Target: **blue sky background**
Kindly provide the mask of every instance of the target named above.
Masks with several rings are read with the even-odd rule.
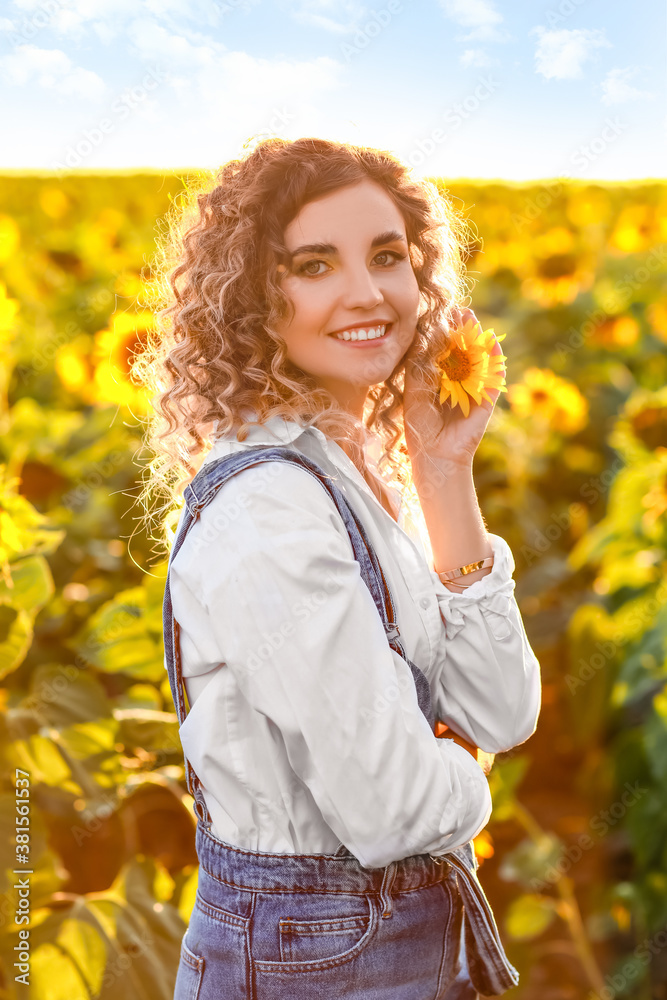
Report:
[[[422,175],[524,180],[546,178],[618,179],[664,177],[667,160],[667,3],[657,0],[618,5],[600,0],[556,0],[539,4],[516,0],[377,0],[372,6],[344,0],[5,0],[0,10],[1,168],[213,168],[242,153],[245,142],[266,135],[326,137],[392,150]]]

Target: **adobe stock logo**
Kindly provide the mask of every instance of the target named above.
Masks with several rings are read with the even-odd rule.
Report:
[[[131,87],[127,87],[111,104],[107,114],[89,127],[83,130],[79,138],[68,145],[64,152],[62,160],[53,160],[50,164],[50,170],[60,170],[77,167],[99,147],[103,144],[107,136],[116,131],[118,123],[123,122],[136,112],[152,91],[170,78],[157,65],[146,72],[139,83]]]
[[[344,42],[340,46],[341,53],[345,56],[346,63],[350,63],[353,57],[365,50],[373,38],[377,37],[390,23],[394,14],[402,12],[403,8],[400,0],[389,0],[387,8],[371,12],[372,18],[356,31],[351,43]]]

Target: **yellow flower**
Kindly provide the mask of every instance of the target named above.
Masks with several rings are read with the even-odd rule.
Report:
[[[146,342],[149,331],[154,326],[154,317],[150,311],[145,310],[138,313],[124,312],[117,313],[113,316],[109,327],[96,333],[93,357],[95,370],[94,379],[97,402],[122,404],[144,412],[149,408],[148,395],[142,386],[138,386],[131,378],[133,361],[136,354],[142,350]]]
[[[549,369],[530,367],[524,373],[523,382],[508,385],[508,400],[511,408],[519,418],[532,419],[536,417],[549,424],[554,429],[566,434],[574,434],[586,424],[588,409],[588,403],[573,383],[561,378]]]
[[[653,204],[628,204],[623,208],[609,237],[609,246],[623,254],[629,254],[641,252],[649,249],[661,240],[662,235],[660,213]]]
[[[18,249],[20,241],[20,236],[19,229],[15,221],[10,216],[4,215],[0,215],[0,263],[4,263],[12,259]]]
[[[15,323],[19,305],[18,301],[7,296],[5,283],[0,281],[0,333],[12,333],[15,327]]]
[[[647,508],[642,517],[642,525],[647,533],[652,529],[658,520],[664,516],[667,511],[667,477],[663,476],[661,481],[655,482],[651,487],[649,491],[642,499],[642,505]]]
[[[470,411],[469,396],[479,405],[483,398],[492,402],[485,389],[490,388],[506,391],[503,364],[507,358],[502,354],[490,355],[494,342],[494,331],[490,329],[483,332],[480,323],[469,318],[464,325],[450,332],[450,345],[436,357],[436,364],[441,373],[440,390],[440,404],[450,398],[453,409],[458,403],[466,418]],[[502,334],[497,340],[502,340],[507,334]]]
[[[591,287],[594,281],[594,272],[585,256],[572,251],[552,254],[548,256],[535,258],[534,272],[522,281],[521,288],[522,293],[546,309],[560,304],[572,302],[583,291]]]
[[[667,305],[663,302],[658,301],[649,305],[646,311],[650,323],[656,336],[667,344]]]
[[[632,346],[639,339],[640,328],[636,319],[630,315],[620,315],[610,317],[598,326],[593,333],[592,340],[601,346],[613,349],[620,347]]]
[[[92,349],[92,337],[87,334],[81,334],[59,348],[55,361],[55,368],[62,384],[71,392],[76,393],[85,403],[93,405],[97,402],[94,378],[95,370],[91,355]]]
[[[59,219],[63,217],[69,209],[71,204],[70,200],[64,192],[59,188],[51,186],[42,188],[39,195],[40,206],[47,216],[53,219]]]

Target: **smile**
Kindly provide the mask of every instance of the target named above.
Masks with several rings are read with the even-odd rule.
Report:
[[[384,324],[384,325],[373,327],[367,329],[357,328],[344,331],[340,333],[330,335],[335,339],[351,343],[367,343],[379,340],[385,339],[390,329],[392,324]]]

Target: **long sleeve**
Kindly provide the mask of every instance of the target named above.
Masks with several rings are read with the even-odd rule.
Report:
[[[541,706],[540,665],[529,643],[514,594],[515,582],[512,576],[515,566],[513,555],[505,538],[489,533],[495,557],[491,572],[458,594],[445,587],[434,571],[433,576],[443,624],[443,630],[438,653],[441,664],[434,707],[438,717],[455,731],[469,739],[486,752],[499,753],[527,740],[535,730]]]
[[[251,707],[266,718],[284,746],[291,768],[309,789],[327,824],[365,867],[378,867],[416,853],[441,853],[463,844],[486,826],[492,807],[486,776],[469,753],[451,740],[436,739],[420,709],[410,667],[389,645],[373,600],[360,574],[347,531],[329,495],[307,471],[284,463],[266,463],[264,467],[270,490],[257,486],[248,469],[231,478],[202,512],[173,563],[172,572],[195,596],[208,614],[220,655]]]

